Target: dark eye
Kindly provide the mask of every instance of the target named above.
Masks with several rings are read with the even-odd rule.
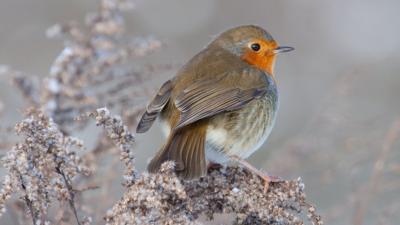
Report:
[[[254,44],[251,44],[251,49],[255,51],[259,51],[261,47],[260,48],[260,44],[256,43],[252,43]]]

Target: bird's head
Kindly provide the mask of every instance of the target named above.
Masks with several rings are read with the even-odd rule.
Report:
[[[294,50],[294,48],[285,46],[279,46],[277,43],[269,33],[260,27],[252,25],[246,25],[230,29],[219,35],[212,43],[217,45],[227,50],[233,54],[239,57],[246,62],[268,73],[269,75],[274,76],[274,66],[277,54]]]

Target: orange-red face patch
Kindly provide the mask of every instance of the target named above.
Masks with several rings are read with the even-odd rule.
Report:
[[[243,60],[250,64],[255,66],[260,69],[268,73],[269,75],[274,76],[273,73],[276,56],[276,54],[272,51],[279,46],[277,44],[275,41],[270,41],[259,39],[255,39],[248,43],[248,47],[245,52],[241,58]],[[256,51],[257,50],[252,49],[252,44],[258,44],[260,48]]]

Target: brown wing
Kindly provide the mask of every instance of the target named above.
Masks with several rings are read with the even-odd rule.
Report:
[[[239,72],[234,72],[228,73],[219,77],[196,82],[192,85],[188,87],[175,98],[175,105],[181,113],[179,121],[174,129],[178,129],[202,119],[215,115],[222,112],[236,110],[242,107],[249,102],[264,95],[267,91],[268,83],[264,72],[254,69],[249,69]]]
[[[152,100],[148,106],[147,107],[146,111],[142,116],[141,120],[138,124],[136,131],[138,133],[143,133],[147,131],[152,125],[155,120],[170,98],[172,87],[172,82],[169,80],[163,84],[157,94]]]

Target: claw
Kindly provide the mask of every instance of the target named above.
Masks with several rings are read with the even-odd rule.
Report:
[[[283,180],[283,179],[277,176],[274,176],[264,175],[260,177],[264,180],[264,194],[267,193],[267,192],[269,188],[269,184],[271,183],[275,183],[282,182]]]
[[[207,167],[208,170],[218,170],[222,168],[223,166],[221,164],[217,163],[209,162],[208,166]]]
[[[277,176],[270,176],[263,172],[257,169],[246,161],[237,156],[231,156],[231,158],[235,161],[236,161],[252,172],[256,174],[262,179],[264,180],[264,193],[267,193],[269,186],[270,183],[282,182],[283,180],[283,179]]]
[[[271,181],[269,178],[269,176],[266,176],[261,178],[264,180],[264,187],[263,191],[265,195],[266,194],[269,188],[269,184]]]

